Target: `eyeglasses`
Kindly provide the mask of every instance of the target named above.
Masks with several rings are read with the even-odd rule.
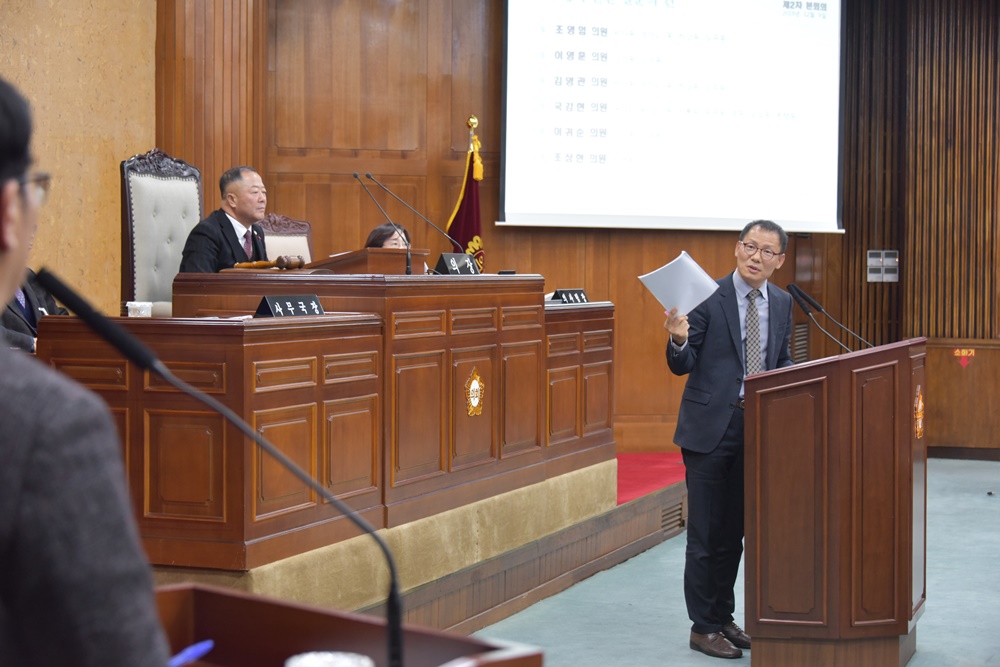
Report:
[[[759,250],[762,261],[771,261],[776,255],[784,253],[777,253],[769,249],[761,248],[755,245],[739,241],[742,246],[744,251],[748,258],[753,257]]]
[[[51,184],[51,177],[49,173],[40,172],[23,177],[19,182],[22,188],[26,188],[27,185],[31,187],[26,190],[30,195],[34,197],[36,203],[40,206],[44,204],[47,199]]]

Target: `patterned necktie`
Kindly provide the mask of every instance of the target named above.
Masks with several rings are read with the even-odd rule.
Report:
[[[248,229],[244,236],[243,247],[248,259],[252,259],[253,253],[253,249],[251,237],[251,230]]]
[[[748,295],[748,303],[746,315],[746,376],[762,372],[761,344],[760,337],[759,318],[756,301],[761,292],[757,289],[752,289]]]
[[[16,298],[22,312],[26,320],[31,327],[35,327],[37,323],[37,319],[26,300],[26,296],[22,288],[18,288],[16,294]]]

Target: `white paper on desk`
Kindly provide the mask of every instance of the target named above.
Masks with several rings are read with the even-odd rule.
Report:
[[[666,311],[677,308],[678,314],[686,315],[718,289],[718,283],[694,261],[686,251],[682,251],[677,258],[655,270],[639,277],[645,286],[657,299]]]

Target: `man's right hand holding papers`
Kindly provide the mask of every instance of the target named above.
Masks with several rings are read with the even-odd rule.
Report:
[[[670,333],[675,344],[681,347],[686,342],[688,334],[687,314],[706,299],[718,289],[718,283],[710,276],[684,250],[675,259],[660,268],[638,277],[664,307],[667,318],[663,327]]]

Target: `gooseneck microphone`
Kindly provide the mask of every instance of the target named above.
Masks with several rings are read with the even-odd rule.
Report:
[[[178,390],[199,401],[220,414],[306,485],[317,493],[377,543],[387,562],[390,582],[386,605],[388,666],[403,667],[402,604],[399,592],[396,565],[386,542],[367,522],[310,475],[226,406],[173,375],[163,362],[144,344],[124,329],[92,308],[82,297],[43,267],[37,274],[38,282],[69,309],[77,314],[86,325],[135,364],[156,374]]]
[[[815,309],[824,315],[840,328],[870,348],[874,346],[855,332],[838,321],[832,316],[817,302],[813,299],[803,290],[795,284],[789,284],[788,289],[792,294],[797,293]]]
[[[376,179],[370,172],[366,172],[365,177],[371,180],[378,185],[381,189],[401,203],[413,213],[450,241],[457,249],[459,253],[465,253],[465,248],[452,237],[416,210],[408,203],[393,192],[386,186]]]
[[[818,323],[812,313],[809,307],[799,293],[797,289],[792,289],[790,284],[788,291],[799,306],[815,325],[818,328],[829,338],[835,342],[846,352],[850,352],[851,350]]]
[[[404,243],[406,248],[406,264],[405,275],[412,275],[411,256],[411,251],[410,244],[405,234],[392,220],[378,202],[370,190],[361,179],[358,172],[354,172],[353,176],[362,186],[366,192],[378,208],[386,220],[392,227],[400,238]]]

